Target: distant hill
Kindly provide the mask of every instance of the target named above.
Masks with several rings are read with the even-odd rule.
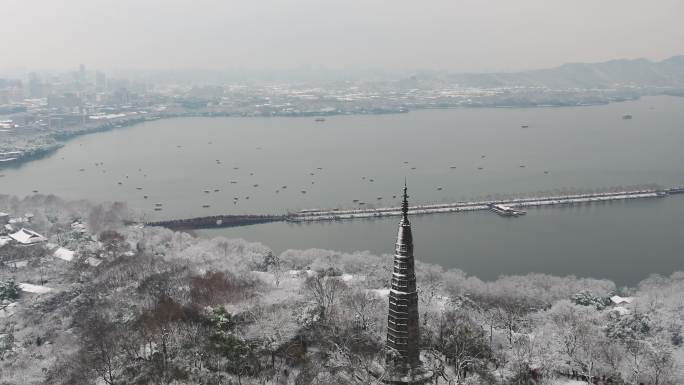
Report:
[[[558,89],[585,88],[605,88],[635,86],[640,87],[666,87],[679,88],[684,87],[684,56],[676,56],[656,63],[646,59],[625,59],[615,60],[599,63],[570,63],[553,68],[510,73],[491,73],[477,74],[467,73],[439,76],[442,80],[468,87],[537,86]],[[418,82],[422,80],[429,82],[434,81],[434,78],[418,76],[411,79]]]

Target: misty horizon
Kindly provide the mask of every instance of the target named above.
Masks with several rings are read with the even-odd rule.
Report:
[[[592,63],[618,59],[644,58],[657,61],[684,53],[684,29],[680,28],[679,15],[684,14],[684,4],[673,0],[661,1],[656,6],[644,7],[637,1],[576,2],[561,4],[532,0],[486,4],[470,1],[451,2],[440,0],[416,9],[409,3],[396,3],[389,7],[378,1],[366,3],[364,7],[335,0],[322,3],[309,0],[278,2],[271,1],[259,4],[196,2],[191,6],[175,1],[164,2],[164,7],[151,1],[106,3],[77,0],[58,5],[42,0],[4,2],[5,21],[0,27],[4,57],[0,67],[1,72],[70,70],[82,63],[101,71],[237,71],[246,70],[275,71],[309,69],[398,72],[429,70],[463,73],[512,72],[554,67],[567,63]]]

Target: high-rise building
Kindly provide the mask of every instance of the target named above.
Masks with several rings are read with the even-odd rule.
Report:
[[[106,91],[107,87],[107,81],[105,73],[98,71],[97,70],[95,77],[95,84],[96,92],[102,92]]]
[[[389,296],[389,308],[387,334],[387,342],[386,369],[383,378],[385,383],[397,385],[422,384],[429,382],[432,378],[432,373],[424,368],[420,359],[420,339],[418,301],[413,250],[413,241],[411,225],[408,216],[408,197],[406,184],[403,191],[402,212],[402,218],[399,224],[398,234],[395,249],[393,271]]]
[[[41,98],[45,96],[45,91],[44,86],[40,79],[36,73],[29,73],[28,90],[28,96],[31,98]]]

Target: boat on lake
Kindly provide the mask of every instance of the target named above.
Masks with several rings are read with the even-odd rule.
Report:
[[[527,212],[520,210],[505,205],[499,204],[489,204],[490,211],[491,211],[501,216],[508,217],[515,217],[525,215]]]

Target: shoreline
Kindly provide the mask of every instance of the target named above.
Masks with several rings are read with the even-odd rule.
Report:
[[[0,159],[0,171],[12,168],[19,168],[28,162],[46,157],[60,149],[70,140],[83,135],[106,132],[120,128],[130,127],[150,121],[180,118],[222,118],[229,117],[252,118],[305,118],[347,116],[380,115],[401,114],[424,110],[481,109],[485,108],[500,109],[564,108],[601,106],[616,103],[640,100],[643,96],[659,96],[680,97],[679,95],[663,94],[647,94],[629,98],[622,98],[596,102],[577,104],[536,104],[502,105],[482,103],[465,105],[456,105],[434,106],[427,105],[414,107],[413,109],[405,108],[382,110],[372,110],[361,112],[335,112],[325,113],[317,112],[290,114],[237,114],[226,111],[192,111],[165,113],[141,116],[129,116],[106,121],[99,124],[87,125],[77,128],[72,131],[57,131],[46,136],[55,142],[40,147],[28,150],[18,149],[11,149],[7,151],[21,153],[16,158]]]

